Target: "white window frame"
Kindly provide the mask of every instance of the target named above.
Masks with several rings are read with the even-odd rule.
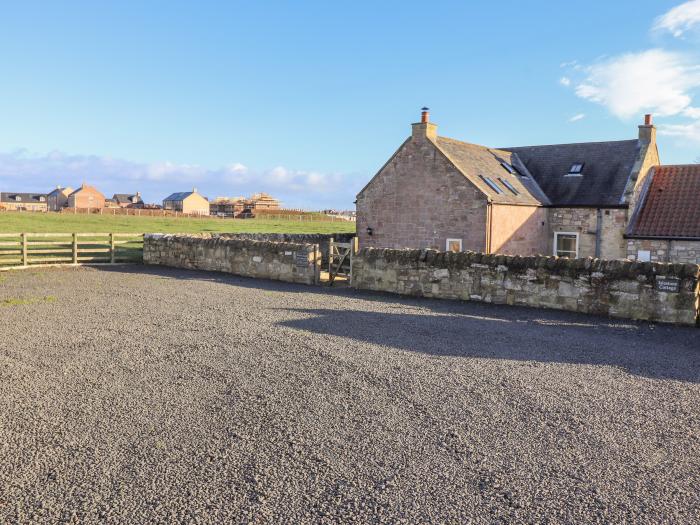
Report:
[[[454,238],[447,238],[446,241],[445,247],[445,251],[451,251],[449,247],[451,242],[458,242],[459,244],[459,252],[463,251],[463,248],[462,239]]]
[[[557,237],[560,235],[572,235],[576,237],[576,253],[574,258],[579,258],[579,247],[580,247],[579,243],[580,239],[579,236],[579,232],[574,232],[558,231],[554,232],[553,243],[553,255],[558,257],[557,250]]]

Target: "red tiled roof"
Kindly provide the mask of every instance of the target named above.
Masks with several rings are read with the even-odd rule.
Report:
[[[654,168],[653,177],[641,204],[628,235],[634,237],[700,238],[700,164],[694,165],[678,165],[658,166]]]

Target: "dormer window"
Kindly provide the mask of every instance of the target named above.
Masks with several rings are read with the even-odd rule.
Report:
[[[567,175],[570,176],[581,176],[584,163],[576,163],[572,164]]]
[[[40,202],[45,202],[45,200],[46,200],[44,196],[40,196],[39,199]]]
[[[22,200],[21,196],[17,195],[15,197],[15,201],[18,202],[20,202]]]

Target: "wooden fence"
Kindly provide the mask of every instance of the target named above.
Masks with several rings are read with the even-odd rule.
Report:
[[[0,233],[0,270],[23,268],[34,266],[49,265],[118,264],[143,261],[143,233]]]

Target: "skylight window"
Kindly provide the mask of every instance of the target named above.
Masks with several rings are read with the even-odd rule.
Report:
[[[582,170],[584,165],[584,163],[575,163],[571,165],[571,166],[568,173],[569,176],[579,176],[582,174]]]
[[[507,171],[511,174],[516,174],[516,171],[514,167],[510,164],[504,161],[502,161],[501,164],[506,171]]]
[[[515,195],[519,195],[519,191],[508,181],[502,178],[499,178],[499,181]]]
[[[502,194],[503,190],[489,177],[480,176],[481,179],[494,191],[498,194]]]

